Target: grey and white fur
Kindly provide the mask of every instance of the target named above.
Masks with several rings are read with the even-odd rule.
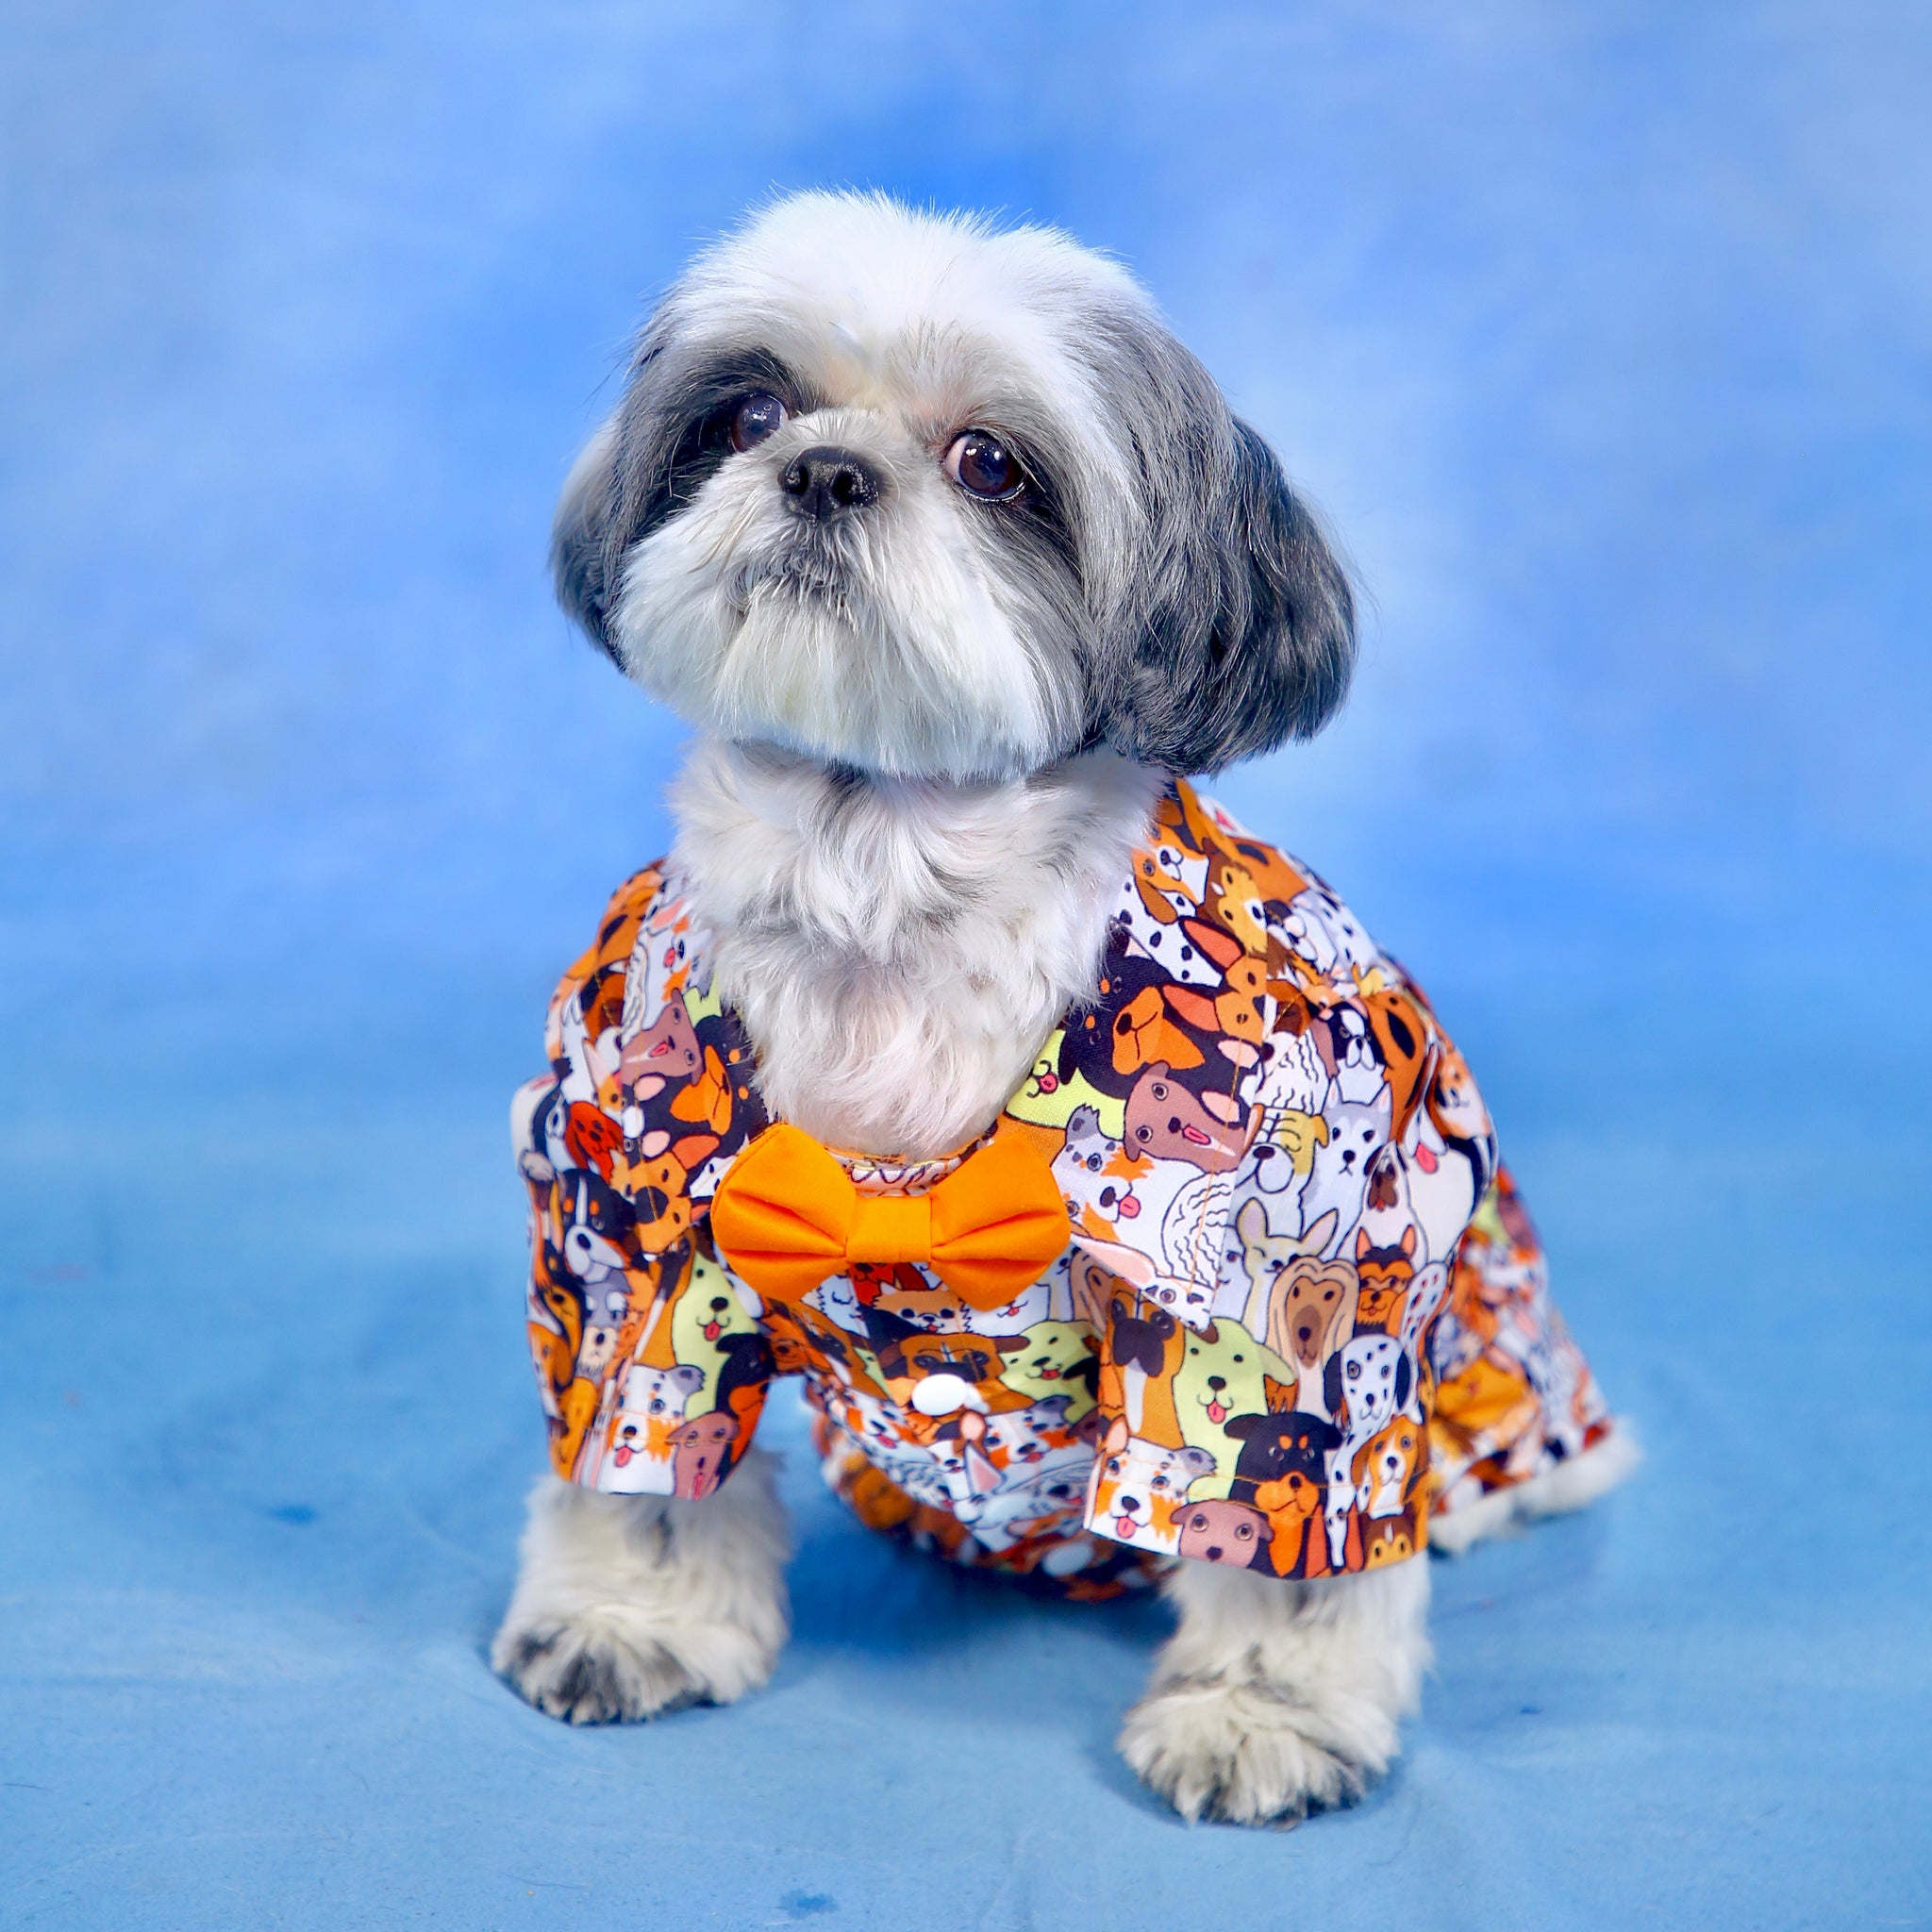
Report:
[[[1276,461],[1122,267],[1052,231],[912,211],[879,196],[808,194],[780,201],[697,259],[642,329],[622,401],[571,473],[555,527],[554,570],[564,607],[619,667],[698,730],[675,798],[675,853],[722,994],[744,1019],[767,1107],[829,1142],[885,1154],[939,1155],[986,1128],[1061,1012],[1093,987],[1110,905],[1169,774],[1212,769],[1317,731],[1343,699],[1356,649],[1349,581]],[[1187,1562],[1169,1580],[1180,1624],[1120,1742],[1134,1770],[1186,1814],[1277,1823],[1355,1794],[1389,1762],[1427,1658],[1425,1563],[1291,1585]],[[707,1501],[594,1495],[547,1478],[534,1496],[520,1577],[492,1660],[533,1704],[575,1721],[643,1717],[692,1698],[726,1702],[765,1680],[785,1637],[784,1532],[766,1458],[753,1457]]]

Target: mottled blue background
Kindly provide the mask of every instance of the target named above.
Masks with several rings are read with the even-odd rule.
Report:
[[[1932,448],[1932,25],[1919,6],[598,6],[349,0],[263,8],[14,0],[0,22],[0,1924],[70,1927],[841,1927],[1867,1926],[1932,1923],[1928,1197],[1928,448]],[[1109,1746],[1163,1625],[1159,1609],[1045,1610],[877,1545],[821,1498],[795,1418],[776,1420],[800,1524],[797,1639],[766,1694],[648,1728],[573,1733],[522,1707],[483,1665],[541,1437],[520,1330],[521,1209],[503,1127],[508,1089],[537,1064],[541,1003],[618,876],[659,849],[677,730],[565,631],[541,569],[549,505],[644,303],[694,243],[774,188],[836,181],[1048,218],[1126,257],[1336,525],[1373,600],[1356,700],[1324,741],[1230,775],[1227,801],[1324,869],[1425,982],[1475,1062],[1557,1259],[1561,1300],[1652,1457],[1639,1482],[1592,1512],[1437,1571],[1440,1672],[1400,1772],[1365,1807],[1285,1836],[1180,1826],[1136,1790]]]

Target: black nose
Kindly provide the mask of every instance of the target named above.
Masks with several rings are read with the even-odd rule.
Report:
[[[848,511],[865,508],[877,498],[880,485],[876,474],[853,452],[830,446],[817,446],[800,453],[781,475],[779,487],[791,497],[799,512],[819,522],[830,521]]]
[[[1219,1391],[1226,1387],[1226,1379],[1217,1375],[1210,1375],[1208,1379],[1208,1386],[1213,1390]]]

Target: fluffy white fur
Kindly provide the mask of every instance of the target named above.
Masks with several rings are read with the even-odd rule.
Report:
[[[790,1552],[786,1521],[775,1492],[775,1457],[753,1450],[716,1494],[704,1500],[600,1494],[546,1475],[532,1491],[516,1590],[491,1650],[491,1663],[528,1701],[553,1715],[581,1724],[648,1718],[692,1702],[728,1703],[766,1681],[790,1630],[784,1565]]]
[[[723,997],[738,1009],[758,1052],[758,1084],[769,1109],[837,1147],[919,1157],[946,1154],[985,1129],[1016,1089],[1041,1043],[1073,1001],[1091,996],[1109,914],[1163,782],[1160,775],[1106,751],[1094,751],[1022,781],[955,784],[933,780],[852,781],[802,756],[711,741],[698,745],[674,797],[679,830],[675,855]]]
[[[1190,1821],[1206,1815],[1241,1824],[1292,1824],[1312,1808],[1355,1799],[1398,1753],[1398,1721],[1418,1707],[1422,1676],[1432,1657],[1426,1628],[1430,1576],[1425,1561],[1410,1560],[1349,1576],[1290,1583],[1228,1567],[1191,1561],[1178,1563],[1163,1587],[1181,1616],[1178,1629],[1161,1652],[1148,1693],[1124,1723],[1118,1748],[1137,1774]]]

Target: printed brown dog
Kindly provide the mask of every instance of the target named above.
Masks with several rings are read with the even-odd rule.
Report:
[[[669,1437],[674,1467],[674,1493],[681,1497],[700,1499],[715,1491],[729,1465],[731,1451],[738,1433],[738,1422],[729,1414],[716,1411],[687,1420]]]
[[[1295,1364],[1304,1394],[1298,1400],[1312,1400],[1312,1391],[1319,1389],[1325,1363],[1345,1338],[1356,1312],[1357,1282],[1354,1265],[1343,1259],[1324,1261],[1311,1257],[1297,1257],[1280,1274],[1269,1298],[1267,1345]]]
[[[1245,1115],[1226,1095],[1198,1096],[1174,1078],[1167,1063],[1158,1061],[1145,1069],[1130,1092],[1125,1107],[1125,1145],[1129,1153],[1184,1161],[1210,1173],[1227,1172],[1238,1166],[1259,1118],[1258,1106]],[[1210,1110],[1209,1098],[1225,1110],[1223,1114]]]
[[[1268,1552],[1274,1535],[1268,1519],[1258,1508],[1230,1501],[1208,1501],[1186,1504],[1175,1515],[1180,1532],[1178,1556],[1273,1573]]]

